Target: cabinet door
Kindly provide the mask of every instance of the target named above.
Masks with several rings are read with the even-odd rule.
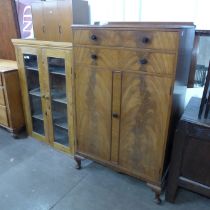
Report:
[[[75,68],[76,70],[76,113],[77,135],[77,152],[102,161],[110,160],[110,150],[111,128],[111,112],[112,78],[112,71],[84,67],[80,66]]]
[[[45,40],[46,38],[46,33],[45,33],[46,31],[44,23],[44,19],[43,8],[44,5],[43,2],[34,2],[31,4],[32,10],[33,24],[34,36],[36,39],[41,40]]]
[[[18,48],[18,55],[19,69],[20,83],[22,87],[23,100],[25,116],[26,120],[26,124],[29,135],[35,136],[37,138],[46,142],[48,138],[47,127],[46,108],[46,104],[43,96],[45,95],[43,84],[43,79],[44,79],[43,75],[41,58],[41,54],[39,50],[31,48],[24,47],[22,48]]]
[[[48,110],[48,118],[49,126],[48,124],[50,142],[57,148],[67,152],[72,152],[73,150],[74,139],[73,132],[74,128],[73,127],[73,120],[72,97],[71,69],[71,64],[72,56],[70,50],[59,50],[43,49],[43,55],[45,74],[45,84],[46,98]]]
[[[57,7],[57,1],[50,1],[48,2],[43,2],[44,7],[43,12],[44,16],[45,34],[45,40],[50,41],[58,41],[59,39],[59,28],[58,19],[59,19]]]
[[[149,181],[160,181],[162,170],[168,126],[169,117],[170,117],[171,98],[170,91],[172,82],[172,78],[167,78],[136,73],[123,72],[122,77],[122,92],[121,111],[120,134],[119,163],[121,167],[133,174]]]
[[[66,0],[62,1],[57,1],[58,14],[59,18],[59,37],[59,41],[66,42],[71,42],[73,41],[72,37],[72,33],[71,26],[73,24],[72,9],[72,1],[70,0]]]

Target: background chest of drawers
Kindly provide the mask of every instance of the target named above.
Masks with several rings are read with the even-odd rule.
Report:
[[[169,138],[171,133],[170,129],[183,110],[186,85],[194,36],[194,26],[191,24],[180,25],[179,23],[170,25],[165,23],[149,23],[135,24],[111,23],[103,26],[73,26],[73,44],[75,82],[76,110],[76,152],[75,159],[80,167],[80,156],[90,158],[115,169],[146,181],[156,193],[158,203],[164,176],[167,168],[167,149],[170,144]]]
[[[17,64],[15,61],[5,60],[0,60],[0,125],[3,127],[7,128],[14,136],[23,128],[25,124],[24,119],[22,107],[21,96],[20,87],[17,68]]]

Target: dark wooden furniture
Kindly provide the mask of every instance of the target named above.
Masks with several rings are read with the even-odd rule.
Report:
[[[18,23],[18,19],[14,0],[0,0],[0,42],[1,40],[0,47],[0,59],[1,59],[15,60],[15,51],[11,41],[12,38],[20,38],[20,32]]]
[[[206,104],[206,107],[204,117],[207,118],[208,114],[208,112],[210,104],[209,105],[210,99],[209,87],[210,77],[210,64],[209,62],[208,72],[207,74],[205,83],[202,97],[200,105],[198,117],[201,118],[202,114],[204,112],[204,108]]]
[[[210,30],[196,30],[195,32],[194,47],[193,45],[192,58],[191,65],[189,74],[188,83],[187,87],[189,88],[193,88],[196,81],[195,82],[196,69],[198,53],[202,53],[202,51],[199,52],[198,50],[199,48],[199,44],[201,37],[210,37]]]
[[[160,202],[159,196],[161,191],[167,169],[167,156],[166,147],[170,146],[169,142],[167,146],[167,139],[170,135],[169,129],[180,115],[183,109],[192,48],[194,36],[194,26],[191,24],[181,25],[177,23],[173,24],[165,23],[111,23],[107,25],[73,26],[73,45],[74,63],[76,103],[76,151],[75,158],[78,163],[77,169],[81,166],[80,156],[86,157],[125,173],[136,177],[147,182],[150,187],[155,191],[157,202]]]
[[[89,24],[90,22],[89,6],[87,1],[77,0],[35,0],[32,4],[32,13],[33,21],[34,35],[37,40],[55,41],[72,42],[72,35],[71,24]]]
[[[17,67],[17,63],[14,61],[8,60],[4,60],[0,59],[0,125],[5,128],[11,132],[13,136],[16,136],[19,132],[21,130],[24,128],[25,124],[22,105],[21,96],[20,86]]]
[[[175,202],[176,193],[179,186],[187,189],[210,197],[210,119],[204,119],[203,115],[199,120],[198,115],[200,103],[200,99],[193,97],[188,104],[184,113],[179,123],[175,136],[172,156],[172,160],[170,166],[168,183],[166,193],[166,200],[170,202]]]

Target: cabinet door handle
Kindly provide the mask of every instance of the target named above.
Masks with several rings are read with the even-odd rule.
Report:
[[[90,38],[92,41],[96,41],[98,39],[96,35],[92,34],[90,37]]]
[[[119,117],[118,113],[114,112],[112,114],[113,119],[114,118],[119,118]]]
[[[141,59],[140,62],[140,64],[144,65],[148,63],[147,59]]]
[[[92,54],[91,57],[93,60],[97,60],[98,56],[96,54]]]
[[[143,37],[142,39],[142,43],[146,44],[150,42],[150,39],[147,37]]]
[[[46,32],[45,25],[42,26],[43,33],[45,33]]]
[[[62,30],[61,32],[61,25],[59,25],[59,32],[61,35]]]

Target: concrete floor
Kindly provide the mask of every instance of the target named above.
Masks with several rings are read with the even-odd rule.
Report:
[[[87,164],[81,171],[74,169],[74,162],[72,158],[65,154],[61,153],[42,143],[30,138],[16,140],[12,139],[7,131],[0,129],[0,210],[93,210],[186,210],[210,210],[210,200],[199,195],[184,190],[180,190],[175,205],[165,202],[159,206],[153,203],[153,194],[148,187],[144,183],[126,175],[119,174],[109,169],[94,163]]]

